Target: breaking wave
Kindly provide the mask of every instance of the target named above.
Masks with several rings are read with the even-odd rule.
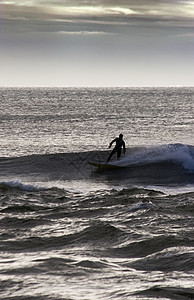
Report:
[[[186,171],[190,172],[194,172],[194,147],[186,145],[180,144],[167,144],[169,145],[164,145],[151,147],[138,150],[134,153],[128,156],[117,162],[112,163],[112,165],[116,165],[126,167],[132,165],[136,165],[157,164],[165,162],[171,162],[175,164],[179,164],[183,166]]]
[[[114,180],[115,185],[121,185],[122,182],[127,183],[127,186],[141,185],[167,184],[174,183],[193,184],[194,180],[194,147],[180,144],[171,144],[159,146],[131,148],[127,149],[127,154],[118,161],[111,161],[111,165],[119,166],[120,168],[100,170],[87,164],[90,160],[102,163],[106,161],[108,151],[94,151],[74,153],[62,153],[35,155],[11,158],[0,158],[0,188],[5,189],[7,188],[28,191],[38,191],[55,187],[59,188],[63,188],[64,182],[69,183],[69,187],[76,182],[76,185],[82,187],[80,180],[90,184],[92,182],[111,184]]]

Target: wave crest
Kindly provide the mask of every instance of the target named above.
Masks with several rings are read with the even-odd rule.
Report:
[[[4,181],[0,182],[0,190],[14,190],[27,191],[31,192],[38,191],[46,190],[46,188],[45,188],[30,184],[25,184],[23,183],[19,180],[11,180],[9,181]]]
[[[131,165],[143,165],[159,163],[166,162],[172,162],[176,164],[181,164],[186,170],[190,172],[194,172],[194,147],[186,145],[180,144],[167,144],[169,145],[164,145],[145,148],[138,150],[131,154],[123,158],[123,159],[113,163],[110,164],[115,165],[116,165],[124,167],[127,167]]]

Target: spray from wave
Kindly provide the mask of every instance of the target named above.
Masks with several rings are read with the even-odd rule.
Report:
[[[118,161],[114,160],[110,164],[122,167],[108,170],[99,170],[89,165],[88,162],[91,161],[105,162],[109,151],[93,151],[74,153],[60,153],[36,155],[32,155],[23,157],[5,158],[0,158],[0,188],[5,190],[8,189],[26,191],[38,191],[46,189],[58,188],[70,191],[78,191],[84,192],[96,190],[136,186],[154,186],[159,185],[168,186],[171,184],[179,184],[179,186],[193,185],[194,181],[194,147],[180,144],[171,144],[162,146],[130,148],[126,150],[128,154]]]
[[[110,163],[113,165],[117,165],[123,167],[127,167],[133,165],[137,165],[158,164],[164,162],[169,162],[183,166],[183,167],[187,172],[192,173],[194,172],[194,147],[186,145],[180,144],[170,144],[166,145],[157,146],[146,148],[141,149],[134,153],[129,155],[118,161]]]
[[[16,190],[32,192],[41,191],[46,190],[46,188],[38,186],[38,185],[29,184],[23,183],[19,180],[11,180],[9,181],[4,181],[0,182],[0,189],[3,190]]]

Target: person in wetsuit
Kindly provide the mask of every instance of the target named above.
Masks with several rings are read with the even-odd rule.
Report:
[[[125,144],[125,143],[123,139],[123,134],[120,134],[119,137],[116,138],[110,142],[109,147],[110,149],[112,145],[115,141],[116,143],[116,144],[112,151],[108,157],[107,162],[108,163],[113,155],[116,153],[117,153],[117,159],[119,159],[121,155],[121,150],[123,146],[124,155],[126,151]]]

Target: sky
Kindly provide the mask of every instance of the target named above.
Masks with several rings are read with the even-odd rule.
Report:
[[[109,87],[172,86],[194,86],[194,0],[118,0],[32,0],[0,0],[0,86],[41,86],[56,87],[105,86]]]

